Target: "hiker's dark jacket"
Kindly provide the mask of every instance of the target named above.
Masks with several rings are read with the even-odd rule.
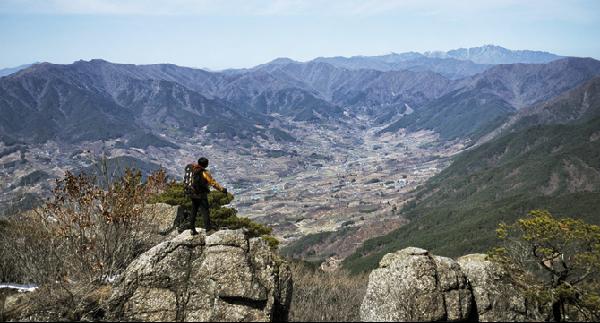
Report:
[[[194,164],[193,167],[194,167],[193,172],[193,176],[196,176],[197,172],[201,172],[203,181],[202,185],[203,184],[207,186],[200,189],[201,190],[196,190],[192,196],[192,198],[201,198],[206,195],[209,191],[209,185],[222,192],[224,189],[211,175],[209,171],[205,169],[200,165]]]

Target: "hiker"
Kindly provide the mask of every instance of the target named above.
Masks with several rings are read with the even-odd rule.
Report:
[[[223,187],[213,179],[207,168],[210,161],[206,158],[203,157],[199,159],[197,164],[191,164],[186,167],[186,178],[184,178],[184,183],[187,179],[189,189],[187,189],[189,195],[192,201],[192,209],[189,218],[189,224],[192,231],[192,235],[198,235],[195,226],[196,217],[198,212],[202,215],[205,229],[208,235],[214,233],[217,229],[212,227],[209,214],[209,204],[208,200],[209,186],[212,186],[216,189],[226,194],[227,194],[227,189]]]

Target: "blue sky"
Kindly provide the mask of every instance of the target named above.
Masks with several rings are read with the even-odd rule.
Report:
[[[81,59],[102,58],[112,62],[144,64],[153,63],[172,63],[180,65],[215,69],[249,67],[283,56],[304,61],[320,56],[380,55],[392,52],[443,50],[494,44],[513,49],[543,50],[563,55],[600,57],[600,1],[592,0],[488,0],[484,1],[388,0],[361,1],[355,0],[272,1],[256,0],[0,0],[0,69],[40,61],[66,64]]]

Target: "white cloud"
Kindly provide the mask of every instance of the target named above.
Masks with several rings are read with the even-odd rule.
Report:
[[[511,14],[522,19],[542,20],[587,21],[598,19],[595,10],[589,10],[589,6],[596,6],[595,1],[577,0],[566,1],[536,0],[486,0],[482,1],[462,0],[292,0],[0,0],[0,13],[83,14],[116,15],[206,15],[249,16],[305,15],[328,16],[369,16],[403,14],[443,18],[455,20],[461,18],[467,19],[479,15],[491,15],[496,12],[505,10],[504,14]]]
[[[0,0],[0,12],[9,13],[30,13],[53,14],[88,14],[111,15],[186,15],[231,14],[254,15],[267,11],[278,2],[264,1],[252,1],[234,0],[230,1],[208,0]]]

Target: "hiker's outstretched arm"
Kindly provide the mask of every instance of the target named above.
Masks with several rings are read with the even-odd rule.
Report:
[[[208,171],[204,171],[203,174],[205,179],[209,185],[220,191],[223,191],[224,189],[212,176]]]

